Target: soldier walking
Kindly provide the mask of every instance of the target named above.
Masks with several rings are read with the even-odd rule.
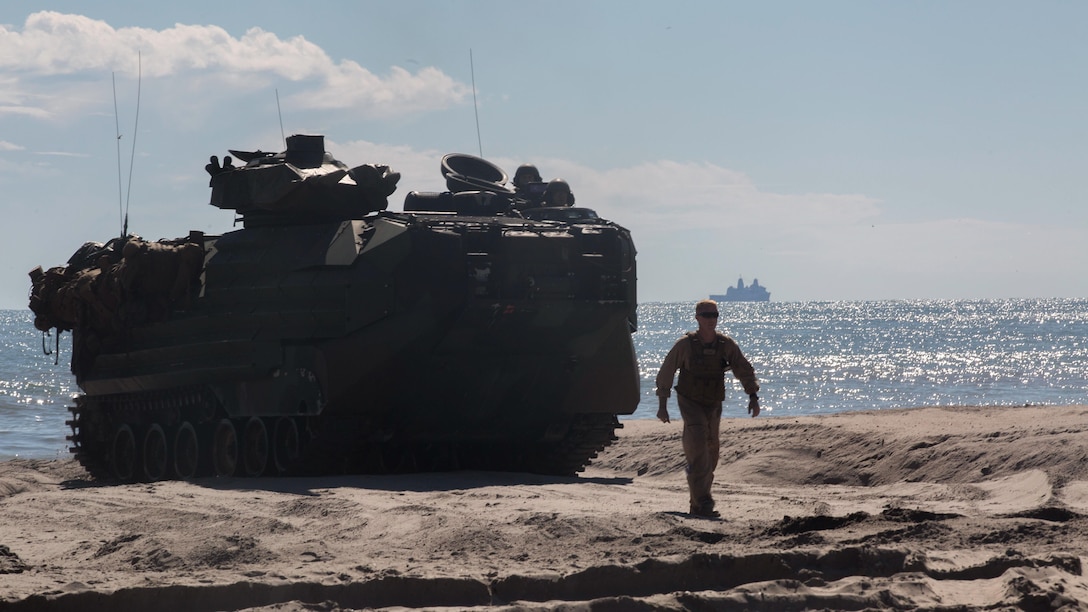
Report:
[[[719,432],[725,389],[725,372],[731,370],[749,396],[748,411],[754,418],[760,411],[758,394],[759,386],[752,366],[742,353],[735,341],[716,331],[719,314],[717,303],[712,300],[702,300],[696,304],[697,331],[687,333],[676,342],[664,360],[656,379],[656,394],[659,399],[658,419],[666,423],[671,422],[666,405],[677,369],[680,375],[676,387],[678,404],[684,425],[682,439],[690,497],[690,515],[711,518],[719,517],[711,491],[720,445]]]

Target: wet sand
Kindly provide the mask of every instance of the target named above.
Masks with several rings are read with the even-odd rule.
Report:
[[[361,608],[739,610],[826,609],[1088,609],[1088,582],[1081,571],[1088,556],[1088,406],[1014,408],[923,408],[804,417],[766,416],[724,420],[722,458],[715,487],[721,521],[688,517],[679,422],[627,421],[618,441],[578,478],[473,472],[308,478],[224,479],[120,485],[94,482],[73,460],[0,462],[0,610],[329,610]]]

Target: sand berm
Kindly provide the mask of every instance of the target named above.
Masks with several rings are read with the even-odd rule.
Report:
[[[722,521],[688,517],[679,424],[628,420],[617,441],[577,479],[511,473],[455,472],[405,475],[251,479],[237,478],[131,484],[96,483],[72,460],[12,460],[0,464],[0,610],[341,610],[345,609],[734,610],[884,609],[935,610],[1088,610],[1088,406],[1061,407],[934,407],[802,417],[733,418],[724,420],[722,456],[715,486]]]

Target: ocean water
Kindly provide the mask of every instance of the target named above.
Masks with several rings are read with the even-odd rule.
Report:
[[[761,383],[762,418],[937,405],[989,405],[1000,406],[1088,404],[1088,299],[1023,300],[722,303],[719,329],[733,337],[755,367]],[[67,405],[78,390],[69,371],[70,334],[61,335],[59,363],[54,365],[55,355],[44,355],[42,334],[33,328],[30,311],[0,311],[0,459],[67,457]],[[632,418],[654,418],[657,407],[653,384],[659,365],[677,338],[695,327],[692,302],[648,303],[639,305],[639,329],[634,336],[640,367],[642,400]],[[747,398],[735,380],[728,388],[724,416],[745,418]],[[673,417],[679,417],[674,396],[669,402]],[[54,351],[55,338],[45,338],[44,347]]]
[[[56,353],[56,334],[46,338],[33,326],[31,311],[0,310],[0,461],[18,456],[25,458],[48,458],[68,456],[65,436],[71,431],[65,422],[70,415],[66,408],[78,390],[66,359],[71,357],[69,333],[60,336],[60,354]],[[48,349],[54,355],[44,355],[44,349]],[[59,355],[59,363],[54,364]]]

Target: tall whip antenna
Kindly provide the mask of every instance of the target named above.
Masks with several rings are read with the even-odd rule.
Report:
[[[130,165],[125,205],[124,217],[122,229],[122,238],[128,235],[127,229],[128,223],[128,214],[131,192],[133,170],[136,146],[136,139],[138,132],[138,127],[142,82],[142,54],[138,52],[138,84],[137,97],[132,149],[130,157]]]
[[[472,84],[475,117],[479,151],[480,157],[483,157],[482,148],[482,141],[480,133],[480,127],[478,111],[478,107],[476,93],[476,88],[474,74],[474,65],[472,51],[470,47],[470,69]]]
[[[115,72],[111,73],[113,84],[113,98],[115,114],[115,124],[117,159],[118,179],[119,217],[122,227],[122,231],[121,238],[125,236],[124,206],[123,202],[121,153],[120,141],[122,137],[119,128],[119,117],[117,103]]]
[[[284,133],[283,123],[282,118],[282,112],[280,108],[280,102],[278,94],[278,87],[275,91],[277,106],[277,110],[279,119],[279,123],[281,132],[281,139],[283,140],[285,149],[286,149],[286,141]]]

